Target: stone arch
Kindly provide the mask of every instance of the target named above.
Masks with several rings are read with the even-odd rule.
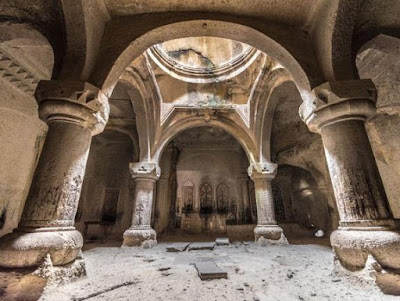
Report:
[[[207,122],[204,121],[204,117],[198,116],[190,116],[190,117],[180,120],[172,125],[166,130],[161,138],[158,142],[155,147],[154,155],[152,157],[154,162],[159,162],[163,151],[170,141],[184,131],[191,128],[212,126],[220,128],[224,130],[236,139],[243,148],[247,156],[250,163],[255,163],[257,158],[256,149],[254,144],[254,140],[249,136],[247,132],[237,126],[229,120],[224,120],[212,119]]]
[[[289,98],[293,97],[293,93],[298,93],[290,75],[283,69],[277,69],[272,72],[266,80],[269,83],[264,92],[257,97],[255,107],[255,112],[263,117],[257,119],[254,127],[259,147],[259,157],[261,162],[271,162],[271,141],[272,127],[274,118],[274,114],[276,107],[281,99],[285,97]]]
[[[148,161],[151,156],[151,142],[155,137],[154,129],[151,125],[156,124],[152,113],[156,110],[157,106],[156,101],[158,101],[157,97],[151,92],[155,89],[152,89],[147,82],[143,82],[139,76],[135,77],[135,79],[123,76],[118,83],[120,85],[124,87],[131,99],[132,105],[136,118],[136,127],[138,135],[139,153],[138,155],[140,160],[144,161]]]
[[[124,28],[121,32],[125,32],[124,40],[120,37],[121,41],[114,47],[107,47],[100,55],[97,66],[92,74],[91,81],[102,89],[109,96],[123,71],[129,64],[143,53],[147,48],[163,41],[186,37],[205,36],[213,36],[233,39],[250,45],[266,53],[271,57],[275,59],[294,76],[294,80],[303,98],[308,99],[312,99],[311,88],[320,83],[318,67],[314,61],[309,66],[304,62],[305,58],[293,47],[291,52],[279,43],[262,32],[262,30],[265,26],[244,25],[237,21],[233,22],[224,20],[219,20],[216,15],[216,20],[204,19],[195,19],[195,15],[193,15],[194,20],[185,20],[180,16],[169,18],[168,21],[162,20],[157,20],[153,23],[148,20],[149,28],[144,28],[140,33],[132,31],[129,27],[129,21],[125,19]],[[112,32],[110,28],[110,32],[106,32],[106,41],[108,33],[110,40]],[[121,24],[116,24],[114,29],[123,27]],[[106,67],[102,69],[101,64],[106,65]],[[283,38],[280,42],[284,43]]]

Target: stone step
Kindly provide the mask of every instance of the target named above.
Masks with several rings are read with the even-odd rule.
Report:
[[[213,250],[215,246],[215,242],[204,242],[200,243],[193,243],[189,245],[189,251],[198,250]]]
[[[204,262],[199,262],[195,263],[195,266],[198,272],[198,274],[201,280],[223,279],[227,279],[227,272],[223,270],[213,262],[211,261],[206,261]]]
[[[187,248],[189,245],[189,243],[175,243],[171,245],[166,247],[166,251],[169,252],[184,252]]]
[[[229,239],[230,238],[217,238],[216,241],[215,240],[217,246],[228,246],[230,244]]]

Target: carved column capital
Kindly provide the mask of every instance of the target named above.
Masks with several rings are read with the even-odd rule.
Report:
[[[158,180],[161,174],[161,170],[158,164],[157,163],[143,162],[133,162],[135,163],[130,163],[129,166],[130,172],[133,179],[139,179],[137,178],[143,179],[143,178],[147,179]]]
[[[48,123],[55,122],[64,122],[75,123],[90,129],[93,136],[102,132],[108,120],[110,110],[108,100],[104,93],[98,88],[86,82],[76,81],[44,81],[39,82],[38,86],[35,93],[36,99],[39,105],[39,115],[41,119]]]
[[[315,96],[313,100],[303,102],[299,109],[300,116],[312,132],[320,133],[321,129],[327,125],[346,120],[361,120],[365,121],[375,114],[376,110],[376,88],[371,80],[367,79],[363,80],[353,80],[333,82],[328,82],[314,88],[313,92]]]
[[[253,181],[259,179],[267,179],[271,180],[276,176],[278,165],[274,163],[268,162],[266,162],[262,163],[251,163],[248,169],[248,174]]]

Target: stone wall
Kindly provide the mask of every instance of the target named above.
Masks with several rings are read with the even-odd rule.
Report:
[[[20,91],[4,80],[0,78],[0,171],[0,237],[12,231],[17,225],[27,196],[34,172],[46,134],[47,126],[38,118],[37,111],[37,106],[34,98]]]
[[[379,170],[382,179],[392,212],[395,218],[400,218],[400,188],[398,184],[400,175],[400,100],[399,96],[400,90],[400,63],[398,60],[400,53],[400,39],[384,35],[378,35],[361,49],[357,57],[357,67],[361,78],[371,78],[376,87],[378,93],[377,106],[378,110],[377,114],[367,125],[367,129]]]
[[[309,172],[303,169],[293,166],[287,165],[283,165],[278,167],[278,173],[273,182],[281,189],[285,212],[285,222],[298,224],[304,228],[316,231],[316,230],[321,229],[327,231],[331,230],[331,218],[326,197],[319,189],[315,180]]]
[[[107,131],[93,138],[89,155],[78,212],[76,218],[76,226],[86,239],[90,240],[95,239],[121,239],[123,233],[131,224],[133,201],[133,181],[130,175],[128,166],[132,159],[133,154],[132,145],[129,137],[116,131]]]
[[[31,183],[33,175],[47,132],[47,125],[38,118],[38,106],[34,96],[34,92],[39,81],[43,79],[49,79],[51,75],[53,66],[53,51],[45,37],[28,25],[24,24],[0,23],[0,30],[0,237],[10,232],[17,226]]]
[[[176,204],[177,218],[180,223],[181,230],[197,233],[204,232],[226,233],[226,223],[241,223],[243,214],[243,201],[241,197],[239,178],[244,171],[241,162],[248,161],[244,153],[240,152],[225,150],[187,150],[183,149],[180,155],[177,166],[177,197]],[[210,198],[210,207],[203,205],[205,197]],[[225,207],[218,204],[218,200],[222,200],[226,202]],[[188,198],[193,201],[188,203]],[[226,188],[226,191],[221,191]]]

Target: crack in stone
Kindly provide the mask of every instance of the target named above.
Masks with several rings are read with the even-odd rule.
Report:
[[[193,52],[208,63],[207,65],[211,65],[212,66],[211,68],[207,66],[205,69],[208,70],[208,69],[212,69],[217,67],[209,58],[205,56],[199,51],[197,51],[192,48],[184,48],[186,49],[181,49],[174,51],[170,51],[169,50],[168,55],[175,58],[180,56],[181,54],[192,51]]]
[[[136,284],[140,283],[140,281],[127,281],[129,282],[124,282],[124,283],[112,286],[111,287],[95,293],[89,295],[85,297],[78,298],[74,298],[71,300],[76,301],[82,301],[87,300],[100,295],[114,290],[122,287]]]

